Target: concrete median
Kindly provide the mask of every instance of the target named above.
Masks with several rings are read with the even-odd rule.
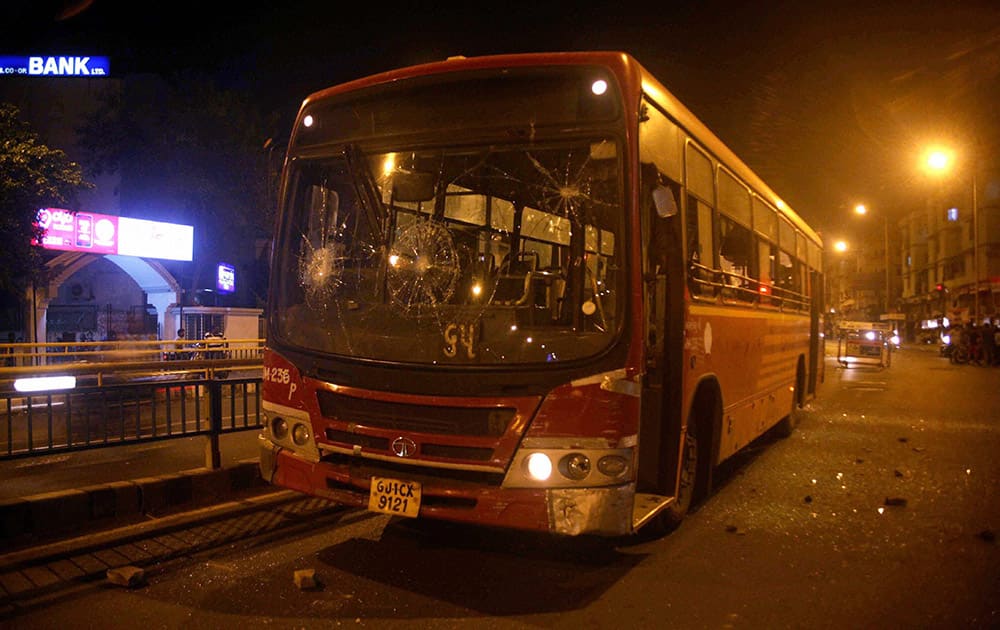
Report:
[[[267,487],[260,477],[257,459],[242,460],[231,466],[218,469],[194,469],[172,474],[160,475],[4,500],[0,500],[0,547],[8,549],[35,544],[70,534],[75,535],[102,528],[112,527],[229,500],[236,496]]]

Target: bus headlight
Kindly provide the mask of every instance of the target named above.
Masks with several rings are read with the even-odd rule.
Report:
[[[279,440],[283,440],[287,438],[289,432],[288,423],[284,418],[279,416],[274,418],[271,423],[271,432],[273,436]]]
[[[296,423],[292,431],[292,439],[295,444],[302,446],[308,443],[310,435],[309,427],[302,423]]]
[[[301,458],[313,462],[319,462],[321,454],[314,437],[308,413],[302,410],[272,403],[265,401],[263,405],[264,414],[266,419],[262,436],[276,446]]]
[[[575,488],[616,486],[630,481],[633,471],[632,464],[634,453],[632,448],[611,448],[597,444],[567,444],[563,441],[557,444],[556,440],[544,439],[522,444],[505,476],[502,487],[509,488]]]
[[[529,478],[535,481],[545,481],[549,479],[551,475],[553,467],[550,458],[544,453],[537,452],[529,455],[524,461],[525,469]]]
[[[559,466],[559,470],[562,475],[573,480],[581,480],[587,477],[591,470],[591,463],[589,458],[585,455],[581,453],[571,453],[560,459]]]

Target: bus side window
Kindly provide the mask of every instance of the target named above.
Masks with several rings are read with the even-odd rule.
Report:
[[[775,245],[768,240],[758,237],[758,255],[759,281],[760,285],[759,290],[760,300],[761,304],[776,304],[778,303],[773,294],[775,279],[775,267],[777,256],[777,249]]]
[[[797,258],[792,258],[792,264],[791,283],[792,289],[795,293],[795,308],[801,310],[805,308],[805,291],[803,270],[804,266],[802,262]]]
[[[691,294],[695,296],[710,297],[715,295],[714,276],[713,238],[714,234],[712,208],[692,195],[688,195],[686,220],[688,249],[686,253],[688,262],[688,269]]]
[[[752,237],[749,229],[725,217],[720,217],[720,265],[723,273],[721,280],[728,293],[727,297],[741,301],[753,302],[756,298],[756,287],[751,286],[751,276],[755,275],[753,269]]]
[[[797,291],[794,281],[794,264],[792,256],[783,249],[779,249],[779,253],[777,269],[777,286],[782,289],[782,295],[790,299],[794,304],[795,294]]]

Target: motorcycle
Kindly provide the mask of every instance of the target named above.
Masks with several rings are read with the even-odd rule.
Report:
[[[949,355],[950,362],[956,364],[965,364],[969,362],[970,358],[970,353],[968,347],[964,345],[958,345],[953,348]]]
[[[226,359],[228,353],[225,349],[226,345],[224,338],[220,335],[214,335],[210,333],[206,333],[204,337],[204,342],[196,345],[200,349],[199,353],[203,359]],[[229,370],[216,370],[215,377],[225,379],[229,374]]]
[[[950,334],[943,334],[938,337],[940,356],[949,358],[954,349],[954,345],[952,343]]]

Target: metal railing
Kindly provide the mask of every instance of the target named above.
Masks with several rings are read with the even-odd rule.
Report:
[[[762,283],[757,279],[741,274],[719,270],[697,263],[691,263],[689,277],[694,297],[701,299],[717,300],[726,303],[736,302],[761,306],[769,306],[785,311],[789,310],[808,311],[811,301],[809,295],[771,283]]]
[[[199,348],[192,343],[181,351],[191,353],[178,360],[174,342],[116,342],[113,348],[92,349],[91,344],[14,344],[20,352],[12,353],[18,366],[0,365],[0,460],[10,459],[202,435],[206,436],[206,467],[220,467],[219,436],[225,433],[257,429],[262,425],[260,390],[263,340],[237,340],[241,345],[228,348]],[[21,392],[12,387],[16,380],[47,375],[75,375],[78,386],[64,390]]]
[[[92,365],[111,364],[128,366],[137,362],[154,362],[174,360],[180,357],[188,359],[223,358],[232,359],[261,358],[265,340],[256,338],[238,339],[217,338],[201,340],[138,340],[75,342],[0,343],[0,377],[4,368],[21,368],[82,363]]]

